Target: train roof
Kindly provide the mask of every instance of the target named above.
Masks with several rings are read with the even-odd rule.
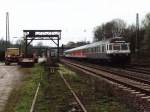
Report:
[[[124,40],[124,37],[114,37],[116,38],[111,38],[104,40],[96,42],[89,44],[78,47],[74,48],[64,51],[64,52],[68,52],[73,51],[84,49],[94,47],[98,45],[100,45],[104,43],[106,44],[107,43],[113,42],[115,40]]]

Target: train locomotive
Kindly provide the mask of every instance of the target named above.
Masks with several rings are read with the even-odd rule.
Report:
[[[114,37],[116,38],[111,38],[100,41],[93,43],[78,47],[64,51],[64,55],[66,58],[70,58],[81,59],[95,60],[99,62],[107,62],[114,63],[125,64],[129,64],[130,62],[130,52],[131,54],[130,47],[130,43],[125,40],[125,38],[121,37]]]

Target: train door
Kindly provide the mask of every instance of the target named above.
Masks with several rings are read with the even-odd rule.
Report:
[[[102,44],[102,51],[101,55],[102,57],[101,58],[105,59],[106,57],[106,46],[107,48],[106,44]]]
[[[106,49],[106,47],[103,43],[102,48],[102,53],[105,53]]]

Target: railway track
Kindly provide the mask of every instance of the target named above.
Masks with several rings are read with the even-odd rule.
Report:
[[[143,73],[144,71],[144,69],[142,73],[142,71],[141,72],[137,72],[137,70],[136,72],[130,69],[132,67],[120,68],[121,67],[117,68],[115,67],[98,65],[84,62],[84,64],[82,61],[82,63],[78,61],[70,60],[67,61],[72,61],[72,62],[84,65],[92,68],[104,71],[110,73],[115,74],[119,76],[127,78],[138,81],[143,83],[150,84],[150,76],[146,74]],[[136,68],[134,69],[136,70]]]
[[[133,66],[129,67],[124,68],[126,69],[126,70],[139,73],[148,74],[150,75],[150,68],[145,68]]]
[[[129,99],[130,100],[133,100],[131,104],[131,105],[135,105],[132,103],[135,102],[136,108],[140,108],[141,111],[138,112],[149,112],[150,110],[150,83],[149,81],[138,77],[129,76],[125,75],[127,76],[121,74],[122,72],[118,73],[120,72],[117,73],[107,68],[107,69],[103,70],[99,67],[100,68],[96,68],[94,65],[92,66],[89,64],[84,64],[80,62],[75,63],[75,62],[70,61],[62,59],[61,62],[68,66],[69,66],[87,74],[93,77],[94,77],[99,80],[104,79],[104,80],[109,82],[110,84],[117,85],[117,88],[121,88],[124,90],[122,91],[129,91],[123,93],[128,93],[125,99],[128,99],[127,97],[130,96],[132,96],[133,99]],[[118,89],[120,90],[122,89]],[[127,102],[129,102],[128,100]],[[136,104],[137,103],[139,104]]]
[[[81,64],[81,63],[79,64],[71,62],[65,60],[61,60],[62,62],[75,67],[88,73],[94,76],[100,76],[116,83],[123,85],[127,87],[132,88],[137,91],[139,91],[149,96],[150,96],[150,82],[139,78],[132,77],[132,79],[129,75],[129,77],[122,75],[114,74],[114,72],[109,71],[109,72],[105,70],[102,71],[102,68],[101,70],[87,65],[87,66]]]
[[[88,66],[93,67],[97,69],[105,71],[111,73],[116,74],[120,76],[135,80],[141,82],[148,84],[150,84],[150,71],[149,71],[146,69],[142,69],[134,67],[135,68],[131,67],[133,68],[129,67],[121,68],[123,67],[119,68],[121,67],[118,68],[109,66],[104,66],[89,64],[87,64]]]
[[[115,74],[108,72],[104,71],[106,70],[103,71],[96,68],[93,68],[90,66],[91,67],[83,65],[71,62],[64,60],[60,60],[66,64],[73,66],[87,73],[97,77],[98,76],[100,76],[114,82],[125,86],[131,88],[135,90],[143,93],[149,96],[150,94],[150,85],[146,83],[149,83],[149,81],[141,80],[143,79],[137,78],[136,80],[132,80],[134,79],[130,77],[127,78],[126,76]]]
[[[63,72],[59,71],[60,77],[62,80],[60,81],[64,82],[65,87],[66,85],[67,91],[64,92],[64,95],[68,96],[68,97],[67,101],[68,99],[67,105],[61,104],[61,102],[58,106],[59,110],[58,108],[59,112],[61,109],[61,111],[70,112],[87,112],[86,108],[85,107],[77,95],[73,89],[70,84],[64,76]],[[31,104],[30,112],[35,112],[36,105],[38,94],[40,87],[41,84],[39,83],[35,93],[34,97],[32,101],[32,106]],[[53,69],[57,67],[52,67]],[[53,73],[54,73],[54,71],[50,71]],[[54,97],[56,97],[55,95]]]
[[[86,108],[85,107],[82,102],[81,102],[79,98],[71,87],[69,83],[65,78],[61,72],[60,71],[60,75],[65,84],[70,91],[73,96],[75,100],[72,104],[71,107],[72,105],[71,110],[68,111],[70,112],[87,112]]]

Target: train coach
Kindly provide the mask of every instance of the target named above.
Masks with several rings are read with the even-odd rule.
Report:
[[[117,63],[124,64],[130,63],[130,43],[126,41],[125,40],[123,37],[114,37],[116,38],[112,38],[104,40],[90,44],[78,47],[64,51],[64,56],[68,58],[85,59],[91,60],[95,60],[99,62],[101,61],[105,61],[113,63]]]

